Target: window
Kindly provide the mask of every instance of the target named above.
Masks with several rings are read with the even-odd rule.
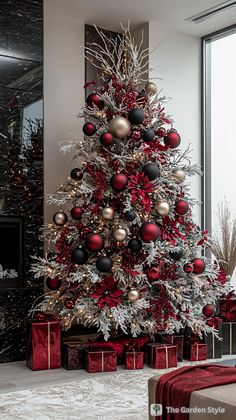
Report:
[[[232,216],[236,216],[236,132],[235,127],[236,118],[236,25],[227,29],[203,38],[202,49],[203,57],[203,126],[202,124],[203,150],[202,157],[204,174],[203,181],[203,210],[202,214],[204,227],[212,232],[217,225],[217,210],[220,202],[227,200]]]

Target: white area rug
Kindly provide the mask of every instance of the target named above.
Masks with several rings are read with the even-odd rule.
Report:
[[[96,378],[96,374],[84,379],[68,383],[57,385],[52,385],[31,390],[18,391],[0,395],[0,420],[11,420],[81,420],[145,420],[149,417],[147,416],[148,390],[147,383],[149,378],[157,372],[150,369],[126,372],[116,374],[112,373],[103,377],[100,376]]]

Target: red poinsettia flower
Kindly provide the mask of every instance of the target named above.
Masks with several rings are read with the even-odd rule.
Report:
[[[153,185],[149,180],[147,176],[144,173],[136,172],[136,174],[130,176],[130,180],[127,188],[131,190],[132,202],[133,203],[137,202],[139,200],[144,207],[145,211],[150,212],[151,204],[150,195],[148,194],[153,192]]]
[[[107,305],[111,308],[117,306],[121,301],[121,297],[124,293],[123,291],[118,288],[118,282],[114,280],[113,276],[111,275],[107,276],[100,282],[95,290],[91,295],[92,298],[97,299],[97,302],[100,309],[103,309],[105,305]]]

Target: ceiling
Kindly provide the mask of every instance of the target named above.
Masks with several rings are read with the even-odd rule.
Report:
[[[136,27],[147,21],[153,21],[169,27],[175,30],[198,36],[202,36],[236,23],[236,7],[227,11],[220,13],[201,23],[196,24],[191,22],[186,22],[185,19],[200,12],[224,2],[226,0],[131,0],[66,0],[58,0],[65,5],[65,13],[73,8],[75,13],[79,20],[89,24],[95,24],[106,29],[117,31],[120,29],[120,21],[125,25],[129,19],[132,26]]]

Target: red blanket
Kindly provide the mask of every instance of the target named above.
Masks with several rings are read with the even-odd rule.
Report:
[[[169,373],[162,375],[158,381],[156,393],[156,403],[159,403],[163,405],[163,415],[156,417],[156,420],[188,420],[189,414],[185,413],[181,413],[181,407],[189,407],[190,398],[192,392],[206,388],[228,384],[236,382],[236,368],[224,366],[208,364],[202,364],[204,365],[190,366],[180,368]],[[177,408],[178,413],[176,412],[172,413],[167,411],[165,407],[172,407]]]

